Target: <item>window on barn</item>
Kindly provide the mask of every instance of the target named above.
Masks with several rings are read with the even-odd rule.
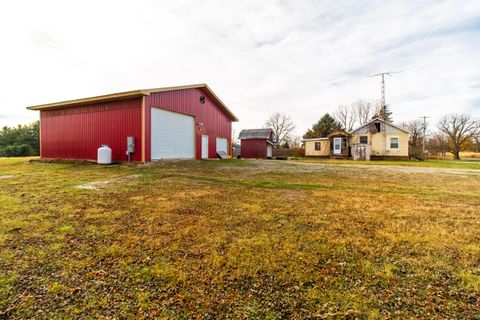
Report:
[[[319,142],[315,142],[315,149],[316,151],[320,151],[321,149],[321,143]]]
[[[363,144],[367,144],[368,142],[368,136],[360,136],[360,143]]]
[[[380,122],[376,122],[375,125],[377,132],[381,132],[381,123]]]
[[[342,138],[342,149],[345,149],[347,146],[347,138]]]
[[[393,149],[398,149],[399,147],[399,138],[397,137],[391,137],[390,140],[390,148]]]

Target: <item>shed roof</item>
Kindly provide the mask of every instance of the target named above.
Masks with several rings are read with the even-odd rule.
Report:
[[[167,87],[148,89],[143,89],[97,96],[85,98],[64,101],[45,104],[26,107],[30,110],[44,110],[60,108],[71,107],[93,103],[116,101],[120,100],[140,97],[149,95],[152,93],[181,90],[192,89],[201,89],[213,100],[218,104],[225,113],[229,116],[232,121],[238,121],[238,119],[220,99],[210,88],[207,84],[203,83],[204,84],[198,84],[179,86]]]
[[[239,135],[239,139],[244,139],[242,140],[249,139],[270,139],[271,135],[271,133],[274,131],[270,128],[265,128],[261,129],[245,129],[241,131]]]

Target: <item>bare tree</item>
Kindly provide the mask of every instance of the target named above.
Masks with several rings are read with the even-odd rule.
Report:
[[[294,136],[289,142],[290,149],[291,148],[300,148],[302,144],[302,137],[297,135],[298,136]]]
[[[476,152],[480,152],[480,131],[478,134],[473,137],[474,143],[474,151]]]
[[[239,141],[237,131],[236,129],[232,129],[232,142],[230,143],[234,144],[238,144],[236,145],[240,144],[240,139]]]
[[[355,111],[357,119],[359,125],[362,126],[365,124],[370,121],[375,114],[379,113],[381,107],[379,103],[363,100],[357,100],[356,102],[352,103],[352,107]]]
[[[473,120],[470,115],[466,114],[451,114],[443,116],[439,121],[438,124],[438,129],[447,137],[448,141],[447,150],[452,153],[455,159],[460,159],[459,153],[465,146],[469,141],[479,133],[480,129],[480,125],[479,121]]]
[[[352,104],[351,106],[343,105],[338,106],[337,110],[332,114],[337,121],[341,125],[342,129],[348,132],[351,131],[357,122],[357,111],[354,105]]]
[[[440,132],[434,132],[431,137],[426,141],[427,143],[428,152],[435,155],[439,155],[444,156],[447,151],[448,145],[448,139],[444,133]]]
[[[269,117],[265,122],[265,126],[273,129],[274,134],[274,138],[279,145],[283,145],[290,140],[291,135],[296,126],[293,121],[290,117],[282,113],[276,112]]]
[[[421,156],[422,152],[422,145],[424,137],[423,132],[423,121],[419,119],[418,120],[414,120],[407,122],[405,122],[401,123],[401,126],[406,129],[409,133],[409,143],[410,149],[415,155],[420,154]]]
[[[479,129],[476,134],[473,135],[472,139],[473,151],[476,152],[480,152],[480,129]],[[479,127],[480,125],[480,118],[477,118],[477,121]]]

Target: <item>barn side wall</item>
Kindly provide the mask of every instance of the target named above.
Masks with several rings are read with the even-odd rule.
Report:
[[[194,89],[186,89],[164,92],[153,93],[145,98],[145,161],[151,161],[151,108],[156,107],[171,111],[190,115],[195,117],[195,151],[196,159],[201,159],[201,135],[209,135],[209,158],[216,158],[216,138],[226,138],[229,147],[228,150],[230,156],[232,152],[231,147],[231,140],[232,122],[228,115],[223,111],[210,96],[199,87]],[[205,103],[200,103],[200,96],[205,96]]]
[[[127,136],[134,136],[136,145],[135,152],[132,156],[132,161],[141,161],[141,98],[93,104],[80,106],[40,111],[41,141],[41,158],[47,158],[97,160],[97,149],[103,144],[107,144],[112,150],[112,161],[126,161]]]
[[[241,140],[241,157],[244,158],[267,158],[267,141],[264,139],[244,139],[246,140]]]

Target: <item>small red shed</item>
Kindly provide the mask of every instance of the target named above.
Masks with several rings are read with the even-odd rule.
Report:
[[[273,148],[274,144],[273,139],[273,130],[270,128],[265,128],[263,129],[245,129],[240,132],[239,137],[241,144],[240,153],[242,158],[273,158]]]
[[[191,159],[214,158],[220,150],[232,155],[231,134],[232,122],[239,120],[206,84],[139,90],[28,107],[27,109],[40,111],[40,157],[48,158],[96,160],[98,148],[104,143],[112,149],[112,161],[127,161],[127,137],[135,142],[131,160],[143,162],[160,159]]]

